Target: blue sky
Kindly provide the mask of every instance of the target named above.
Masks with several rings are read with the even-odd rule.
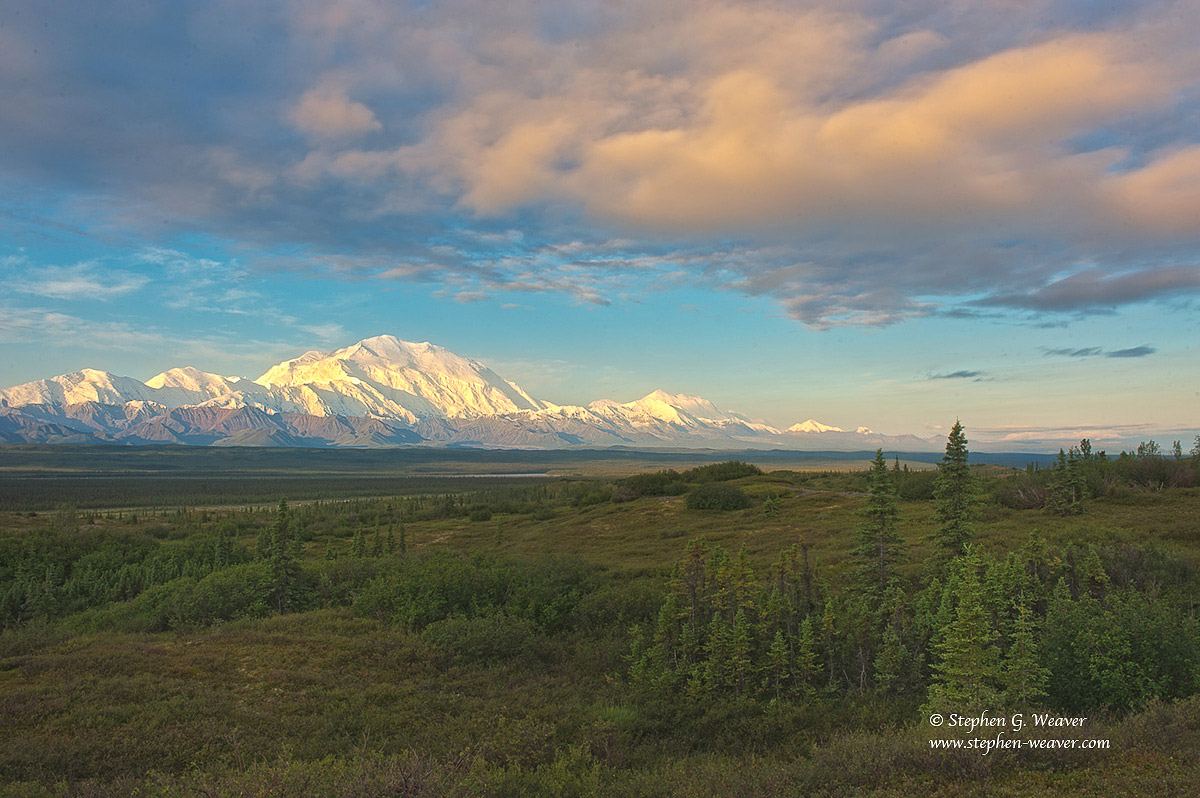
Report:
[[[1195,3],[993,2],[834,3],[332,2],[0,2],[0,384],[9,385],[92,366],[144,379],[177,364],[248,377],[308,349],[334,349],[378,333],[434,342],[483,361],[541,398],[560,403],[634,399],[656,388],[699,395],[782,426],[810,417],[841,426],[931,435],[961,417],[978,440],[1191,440],[1200,424],[1200,47]]]

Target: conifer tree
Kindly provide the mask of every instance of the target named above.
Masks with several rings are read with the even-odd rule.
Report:
[[[300,577],[299,567],[295,558],[295,550],[290,533],[290,516],[286,500],[281,500],[275,522],[270,535],[269,554],[269,563],[272,580],[270,601],[280,613],[293,609],[299,603]]]
[[[796,644],[794,673],[801,684],[805,689],[809,688],[815,680],[819,670],[819,666],[816,637],[813,627],[812,616],[806,616],[800,624]]]
[[[940,526],[934,537],[934,544],[944,562],[962,554],[972,538],[972,525],[976,504],[976,487],[968,461],[967,439],[960,421],[956,420],[948,439],[944,456],[939,464],[935,487],[936,510],[935,517]]]
[[[271,552],[271,533],[269,529],[264,527],[259,532],[256,538],[255,554],[258,559],[269,559]]]
[[[874,661],[875,679],[876,686],[881,692],[888,693],[900,690],[907,671],[906,664],[908,652],[901,638],[897,622],[893,620],[884,632],[880,649]]]
[[[863,521],[857,530],[858,544],[852,554],[860,564],[859,571],[860,580],[867,594],[881,598],[894,574],[894,565],[900,558],[905,544],[897,531],[899,515],[896,499],[894,482],[880,448],[873,460],[869,475],[868,499],[861,513]]]
[[[1069,455],[1061,448],[1052,470],[1050,489],[1049,509],[1056,514],[1063,515],[1077,514],[1083,510],[1082,503],[1084,498],[1085,482],[1077,449],[1072,446]]]
[[[1003,675],[1006,702],[1013,707],[1023,707],[1031,705],[1047,697],[1045,689],[1049,671],[1040,665],[1033,616],[1023,599],[1017,606],[1017,614],[1012,642],[1005,660]]]
[[[708,638],[706,672],[706,683],[709,691],[719,691],[729,685],[730,668],[733,651],[733,637],[731,625],[723,619],[719,612],[714,612],[708,628]]]
[[[752,629],[744,609],[739,609],[736,614],[732,630],[730,653],[730,675],[736,692],[740,694],[746,691],[751,684],[754,671]]]
[[[780,698],[782,686],[790,678],[789,657],[789,650],[781,630],[777,630],[768,653],[768,659],[770,678],[776,700]]]
[[[940,660],[934,667],[937,677],[929,692],[929,707],[967,714],[996,707],[1000,694],[997,688],[1000,678],[999,654],[992,629],[984,610],[978,573],[981,563],[977,555],[969,550],[963,561],[957,585],[957,606],[954,617],[937,648]]]

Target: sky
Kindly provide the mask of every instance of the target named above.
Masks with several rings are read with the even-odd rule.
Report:
[[[90,367],[144,379],[175,365],[255,378],[279,360],[385,333],[438,344],[484,362],[537,397],[561,404],[634,399],[656,389],[697,395],[778,426],[807,419],[889,433],[942,434],[960,417],[972,439],[1051,445],[1090,436],[1095,442],[1190,441],[1200,428],[1200,2],[1020,0],[783,2],[667,0],[375,2],[351,0],[0,1],[0,384],[7,386]]]

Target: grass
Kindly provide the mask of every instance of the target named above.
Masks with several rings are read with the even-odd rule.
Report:
[[[769,567],[783,548],[801,542],[835,585],[847,574],[862,497],[845,475],[777,472],[733,481],[758,500],[749,509],[720,513],[688,511],[683,495],[571,506],[576,482],[551,482],[547,495],[517,512],[496,511],[484,522],[467,515],[417,518],[396,498],[293,508],[294,521],[309,532],[301,557],[316,565],[331,551],[343,559],[357,529],[370,539],[403,526],[409,554],[437,551],[493,555],[524,563],[555,554],[595,566],[597,584],[560,635],[534,631],[521,657],[477,658],[453,648],[453,640],[334,607],[150,633],[93,628],[94,614],[27,624],[0,636],[0,796],[71,795],[697,795],[1069,795],[1122,794],[1191,795],[1200,776],[1200,698],[1099,719],[1088,736],[1112,736],[1112,751],[1087,755],[971,757],[928,751],[929,731],[917,715],[919,700],[815,695],[807,702],[763,706],[724,702],[695,707],[642,703],[624,681],[631,619],[655,604],[688,540],[701,538],[735,552],[744,546],[755,568]],[[1150,493],[1123,492],[1090,501],[1086,513],[1068,518],[988,504],[975,528],[979,547],[999,555],[1020,547],[1034,533],[1053,544],[1154,545],[1194,563],[1200,555],[1200,488]],[[0,512],[0,537],[33,540],[49,522],[144,536],[158,547],[184,549],[198,535],[226,527],[247,550],[276,517],[271,511],[192,510],[150,517],[59,518]],[[901,533],[909,547],[904,573],[915,574],[931,554],[926,532],[933,526],[933,502],[901,501]],[[768,516],[760,501],[769,494],[782,496],[778,511]]]

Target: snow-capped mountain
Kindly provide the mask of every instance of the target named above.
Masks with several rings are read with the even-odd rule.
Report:
[[[873,448],[890,440],[861,426],[856,433],[810,420],[781,431],[697,396],[656,391],[628,403],[600,399],[586,406],[558,405],[539,400],[484,365],[432,344],[408,342],[383,334],[330,353],[311,351],[273,366],[255,380],[209,373],[192,367],[172,368],[145,381],[90,369],[0,390],[0,442],[108,441],[243,445],[385,446],[418,443],[550,448],[584,445],[701,446],[719,448]],[[904,435],[906,446],[924,447],[924,440]]]
[[[465,419],[536,409],[546,407],[514,383],[504,379],[484,365],[429,343],[408,343],[388,334],[367,339],[329,354],[312,351],[274,366],[256,380],[283,409],[317,415],[344,415],[398,418],[412,423],[429,418]]]
[[[805,421],[795,424],[787,428],[786,432],[790,433],[809,434],[816,434],[828,432],[844,432],[843,428],[823,424],[811,418]],[[860,428],[861,431],[866,428]]]

